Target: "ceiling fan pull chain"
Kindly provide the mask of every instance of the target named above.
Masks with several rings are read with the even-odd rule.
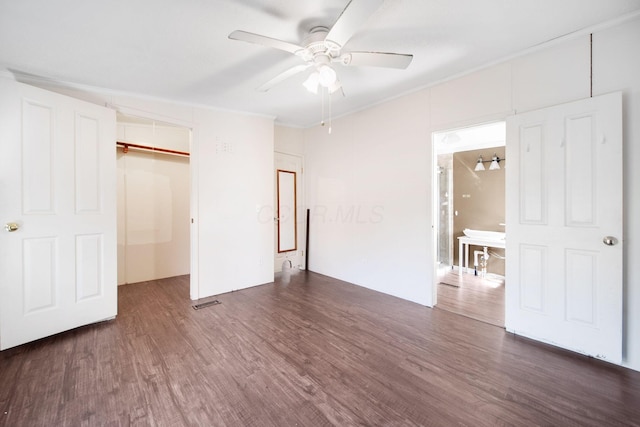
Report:
[[[321,97],[321,126],[325,126],[324,115],[324,92],[321,87],[320,89]]]

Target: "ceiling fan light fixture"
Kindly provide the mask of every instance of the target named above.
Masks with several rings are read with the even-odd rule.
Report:
[[[332,94],[341,89],[342,87],[341,83],[336,79],[336,80],[333,84],[328,87],[328,90],[329,94]]]
[[[320,76],[319,72],[314,72],[309,75],[309,77],[304,81],[303,85],[308,91],[314,94],[318,94],[318,86],[320,82]]]
[[[321,65],[318,69],[318,78],[320,85],[326,88],[331,87],[335,83],[337,79],[337,75],[335,71],[330,67],[326,65]]]

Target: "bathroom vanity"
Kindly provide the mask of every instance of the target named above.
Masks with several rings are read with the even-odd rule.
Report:
[[[491,247],[504,249],[506,244],[505,237],[505,233],[501,232],[465,229],[464,232],[465,236],[458,237],[459,243],[459,274],[462,275],[464,271],[469,272],[469,246],[472,245],[484,247]],[[464,264],[462,261],[464,252]]]

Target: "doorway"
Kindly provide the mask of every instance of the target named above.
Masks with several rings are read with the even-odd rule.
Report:
[[[436,276],[437,289],[435,297],[438,308],[498,326],[504,327],[505,301],[505,171],[506,164],[505,153],[506,130],[504,121],[464,128],[452,129],[434,133],[432,139],[434,146],[434,205],[438,210],[436,214]]]
[[[188,128],[144,118],[117,114],[117,157],[118,179],[117,189],[118,221],[118,285],[140,282],[190,274],[190,162],[189,155],[191,132]]]
[[[303,226],[304,220],[300,207],[303,206],[302,157],[290,154],[275,152],[274,161],[275,170],[274,209],[274,273],[304,269],[304,253],[303,246],[305,231]]]

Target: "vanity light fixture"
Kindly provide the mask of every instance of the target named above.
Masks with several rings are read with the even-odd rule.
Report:
[[[507,159],[501,158],[495,154],[494,154],[492,158],[492,160],[483,160],[482,156],[480,155],[477,160],[476,167],[475,165],[474,171],[482,171],[486,170],[484,163],[490,163],[489,170],[497,170],[501,168],[499,164],[500,161],[503,161]]]
[[[489,167],[489,170],[496,170],[500,169],[499,161],[503,159],[501,159],[495,154],[493,155],[491,163]]]

